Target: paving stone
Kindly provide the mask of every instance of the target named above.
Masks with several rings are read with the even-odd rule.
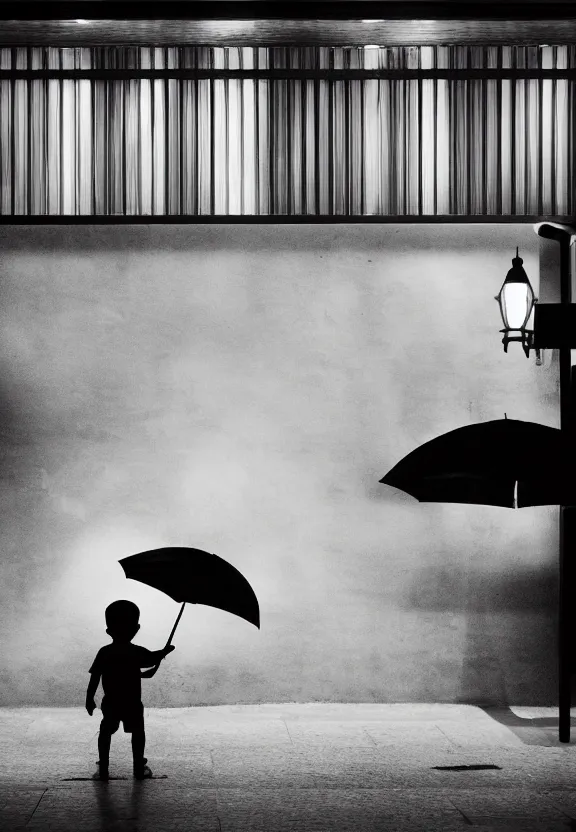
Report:
[[[488,817],[484,818],[474,818],[471,829],[475,830],[479,828],[487,830],[491,832],[570,832],[573,828],[569,822],[557,821],[535,821],[520,817],[515,819],[507,817]]]
[[[492,720],[485,721],[443,720],[441,724],[436,727],[457,747],[468,747],[472,746],[481,748],[494,747],[500,748],[507,747],[523,747],[522,739],[515,734],[507,727]]]
[[[496,790],[484,788],[475,789],[461,789],[457,791],[448,792],[451,800],[463,815],[474,822],[485,823],[487,818],[509,818],[514,819],[527,818],[540,822],[547,820],[566,820],[566,815],[541,793],[531,791],[527,789],[510,788],[505,790]]]
[[[0,827],[3,832],[207,832],[403,832],[454,832],[474,828],[482,832],[561,832],[569,829],[572,817],[576,822],[576,744],[554,743],[553,708],[525,720],[518,731],[518,715],[512,714],[509,726],[502,715],[471,706],[304,704],[289,704],[146,710],[147,753],[155,773],[167,777],[139,783],[132,778],[130,737],[119,731],[112,741],[111,772],[122,779],[105,783],[71,778],[91,778],[97,757],[97,720],[90,720],[82,709],[0,709]],[[500,770],[438,771],[433,766],[487,764],[500,765]]]
[[[412,747],[425,747],[429,749],[447,750],[454,746],[453,742],[440,726],[433,722],[421,720],[415,723],[405,721],[383,722],[366,724],[365,730],[377,746],[394,749]],[[443,720],[441,724],[443,727],[446,721]]]
[[[286,725],[290,739],[294,745],[310,744],[327,746],[326,745],[374,747],[376,743],[363,726],[351,721],[315,720],[292,720],[286,719]]]

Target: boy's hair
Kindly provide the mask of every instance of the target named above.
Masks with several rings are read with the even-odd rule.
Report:
[[[108,629],[118,631],[123,631],[130,630],[138,625],[140,612],[136,604],[127,600],[118,600],[109,605],[105,611],[105,618]]]

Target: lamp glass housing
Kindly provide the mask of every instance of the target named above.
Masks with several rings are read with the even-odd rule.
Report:
[[[500,306],[502,318],[505,328],[519,331],[525,329],[531,314],[534,303],[534,293],[527,278],[526,283],[506,280],[502,287],[500,294]]]

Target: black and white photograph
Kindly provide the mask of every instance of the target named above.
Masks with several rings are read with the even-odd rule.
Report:
[[[467,832],[570,832],[576,822],[576,1],[564,0],[5,0],[0,6],[0,831],[5,832]]]

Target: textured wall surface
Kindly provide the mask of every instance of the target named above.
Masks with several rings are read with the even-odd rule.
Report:
[[[179,607],[167,597],[125,578],[117,559],[146,548],[186,544],[217,552],[247,576],[261,601],[262,631],[223,612],[200,606],[187,608],[175,639],[177,649],[145,688],[145,702],[154,706],[297,700],[494,702],[552,704],[556,699],[554,635],[558,510],[546,506],[515,511],[499,508],[418,503],[377,480],[414,446],[462,424],[507,416],[558,425],[556,368],[549,353],[539,368],[514,344],[506,357],[500,343],[496,295],[518,246],[538,294],[538,239],[530,225],[329,226],[9,227],[0,228],[0,548],[1,704],[83,704],[88,668],[98,647],[107,642],[102,612],[111,600],[129,597],[142,607],[142,630],[135,641],[155,649],[163,645]]]

